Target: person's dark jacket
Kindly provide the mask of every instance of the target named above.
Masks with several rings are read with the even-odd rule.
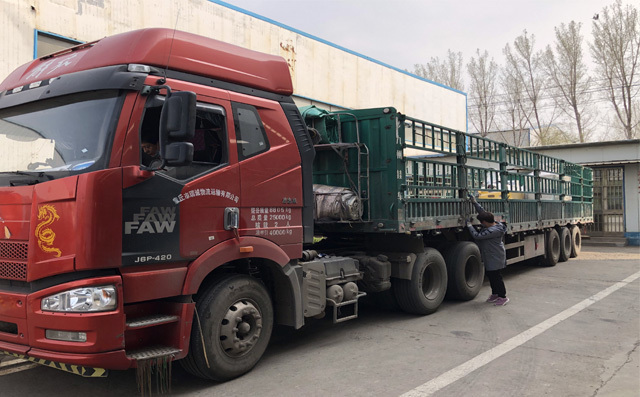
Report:
[[[494,225],[487,228],[482,228],[479,232],[470,224],[467,225],[470,233],[476,242],[480,249],[483,263],[486,271],[492,271],[498,270],[506,267],[506,254],[503,242],[503,237],[507,231],[506,224],[498,222]],[[477,203],[472,203],[478,212],[484,212],[484,209]]]

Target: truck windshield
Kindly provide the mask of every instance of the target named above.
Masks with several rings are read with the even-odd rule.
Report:
[[[46,173],[50,180],[60,174],[68,175],[106,168],[113,134],[122,104],[118,91],[112,90],[75,94],[35,102],[0,110],[0,172],[14,172],[22,174],[32,172],[40,174]]]

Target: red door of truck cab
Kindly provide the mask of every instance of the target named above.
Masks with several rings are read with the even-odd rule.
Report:
[[[291,258],[297,258],[301,255],[303,235],[302,226],[302,207],[303,203],[301,161],[296,142],[288,122],[280,104],[276,101],[233,93],[231,97],[237,140],[241,187],[240,228],[240,235],[257,236],[274,242]]]
[[[123,266],[166,263],[192,260],[220,242],[235,238],[234,230],[225,230],[224,223],[225,208],[238,207],[240,199],[239,170],[235,145],[235,135],[230,102],[225,98],[226,92],[221,90],[199,87],[209,95],[202,95],[198,91],[195,136],[190,141],[194,147],[194,161],[186,166],[166,167],[144,180],[126,177],[127,173],[137,174],[139,166],[125,167],[123,198]],[[157,160],[158,119],[163,100],[151,96],[134,112],[125,147],[146,148],[150,150],[125,150],[123,164],[129,163],[128,157],[137,157],[142,165],[153,166]],[[178,84],[171,84],[174,90],[179,89]]]

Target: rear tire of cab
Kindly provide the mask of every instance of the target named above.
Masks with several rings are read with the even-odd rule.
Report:
[[[445,262],[441,254],[435,248],[425,248],[425,252],[418,254],[412,272],[411,280],[398,279],[394,281],[394,286],[393,288],[398,304],[403,311],[414,314],[425,315],[435,312],[442,302],[445,296],[447,287],[447,274]]]

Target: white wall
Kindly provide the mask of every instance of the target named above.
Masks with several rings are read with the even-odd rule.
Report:
[[[289,63],[295,93],[301,97],[297,102],[308,103],[307,98],[341,107],[352,108],[381,107],[393,106],[407,115],[451,128],[466,131],[466,95],[413,76],[309,36],[236,9],[227,7],[210,0],[136,0],[0,0],[0,75],[4,77],[16,67],[31,60],[33,56],[35,30],[49,32],[80,41],[90,41],[125,31],[147,27],[174,28],[207,36],[255,50],[283,56]]]
[[[7,138],[6,136],[0,135],[0,144],[3,148],[3,153],[7,154],[0,157],[0,171],[29,170],[36,170],[39,168],[46,167],[46,160],[54,160],[55,149],[55,145],[54,141],[47,139],[37,139],[29,141],[18,141]]]

